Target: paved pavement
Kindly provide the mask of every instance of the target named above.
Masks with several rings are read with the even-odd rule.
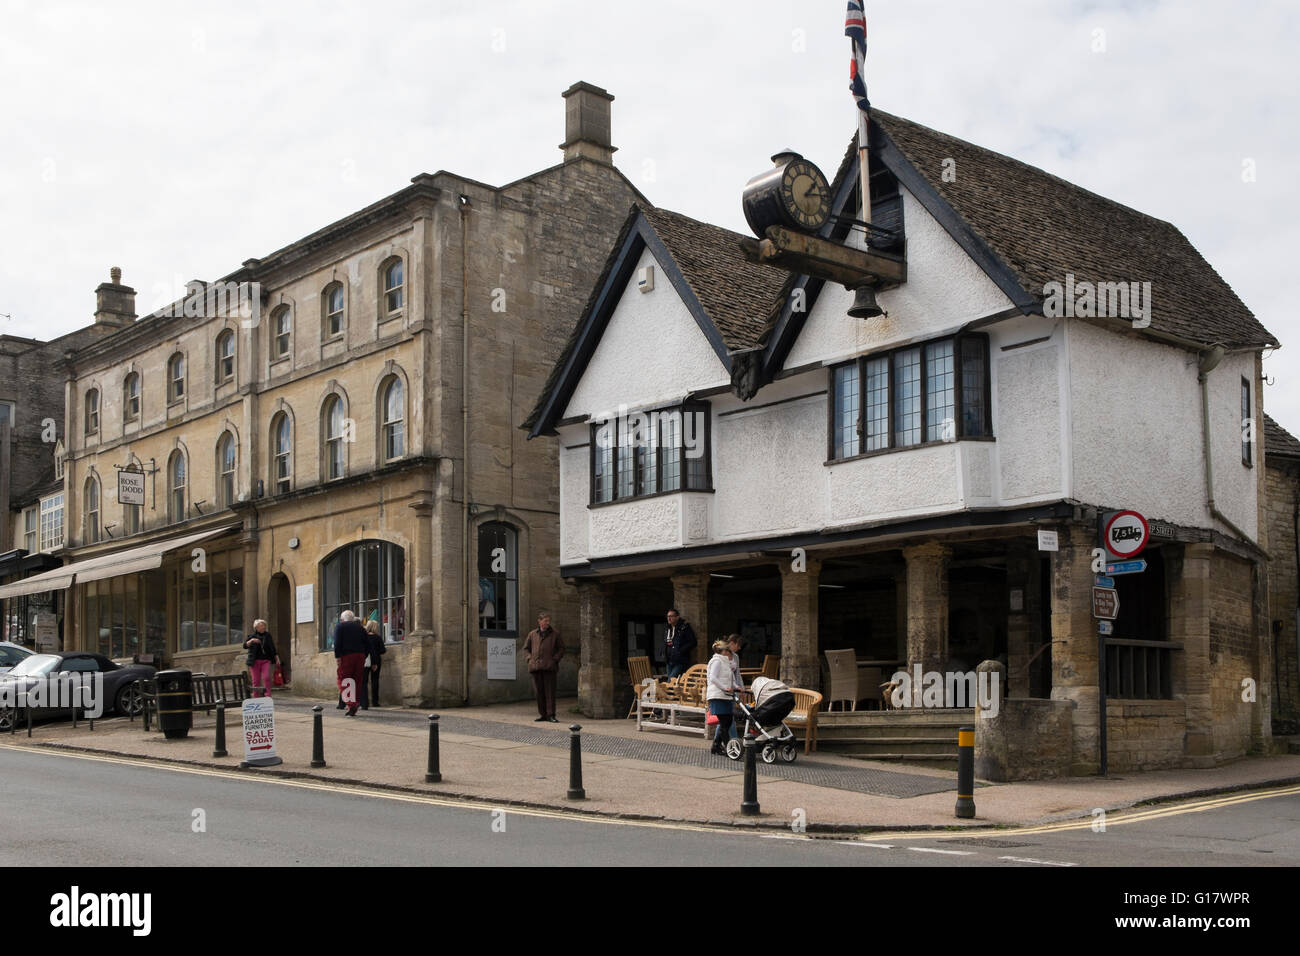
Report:
[[[323,700],[325,768],[310,769],[313,701],[282,695],[276,698],[278,751],[285,761],[281,767],[244,771],[251,774],[317,777],[324,780],[456,797],[494,805],[550,807],[629,818],[785,828],[802,821],[809,830],[914,829],[1024,825],[1091,816],[1098,807],[1110,812],[1147,802],[1300,780],[1300,755],[1249,758],[1218,768],[980,786],[976,793],[977,816],[973,822],[955,819],[955,773],[916,769],[828,754],[800,755],[795,765],[760,765],[759,796],[762,812],[758,818],[741,816],[742,776],[740,764],[710,755],[703,737],[664,733],[637,733],[634,720],[589,720],[570,713],[574,701],[561,701],[562,724],[534,724],[535,708],[527,703],[444,711],[440,717],[442,783],[425,784],[428,734],[427,713],[399,708],[379,708],[349,719]],[[64,723],[37,726],[30,743],[23,733],[0,739],[0,745],[69,748],[232,769],[243,759],[237,712],[228,716],[228,757],[212,758],[215,718],[199,713],[188,739],[170,740],[123,719],[98,721],[94,731]],[[568,801],[569,753],[567,722],[583,724],[583,772],[586,801]]]

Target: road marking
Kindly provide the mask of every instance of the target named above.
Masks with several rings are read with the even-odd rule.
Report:
[[[997,859],[1015,862],[1053,866],[1059,866],[1070,867],[1078,865],[1072,862],[1065,862],[1042,860],[1037,859],[1012,856],[1002,856]]]
[[[974,855],[974,851],[947,850],[943,849],[919,847],[908,847],[907,849],[914,852],[930,853],[948,855]]]
[[[890,844],[869,843],[856,841],[846,841],[836,841],[838,844],[859,847],[890,849],[894,848],[894,845]]]

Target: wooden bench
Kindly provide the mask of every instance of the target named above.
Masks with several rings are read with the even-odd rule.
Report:
[[[209,712],[214,710],[219,700],[224,702],[227,708],[236,707],[251,696],[250,686],[247,673],[243,673],[220,675],[193,674],[191,678],[191,710]],[[141,700],[145,732],[150,732],[151,718],[157,718],[157,684],[155,679],[140,679],[133,684]],[[130,718],[134,722],[134,712]]]
[[[707,664],[698,664],[692,666],[678,678],[663,683],[646,685],[638,695],[636,703],[637,719],[637,729],[667,730],[701,734],[707,737],[710,729],[706,723],[678,723],[678,714],[703,715],[707,714]],[[659,719],[653,719],[653,715],[659,715]]]

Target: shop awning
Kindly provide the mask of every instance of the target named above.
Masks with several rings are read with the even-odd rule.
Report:
[[[0,586],[0,599],[67,588],[74,582],[83,583],[158,568],[165,554],[238,529],[238,525],[210,529],[177,538],[161,539],[136,548],[102,554],[6,585]]]

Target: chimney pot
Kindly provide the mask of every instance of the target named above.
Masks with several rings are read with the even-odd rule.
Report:
[[[121,279],[121,271],[120,267],[114,266],[110,268],[110,276],[112,284],[116,285],[120,285]]]

